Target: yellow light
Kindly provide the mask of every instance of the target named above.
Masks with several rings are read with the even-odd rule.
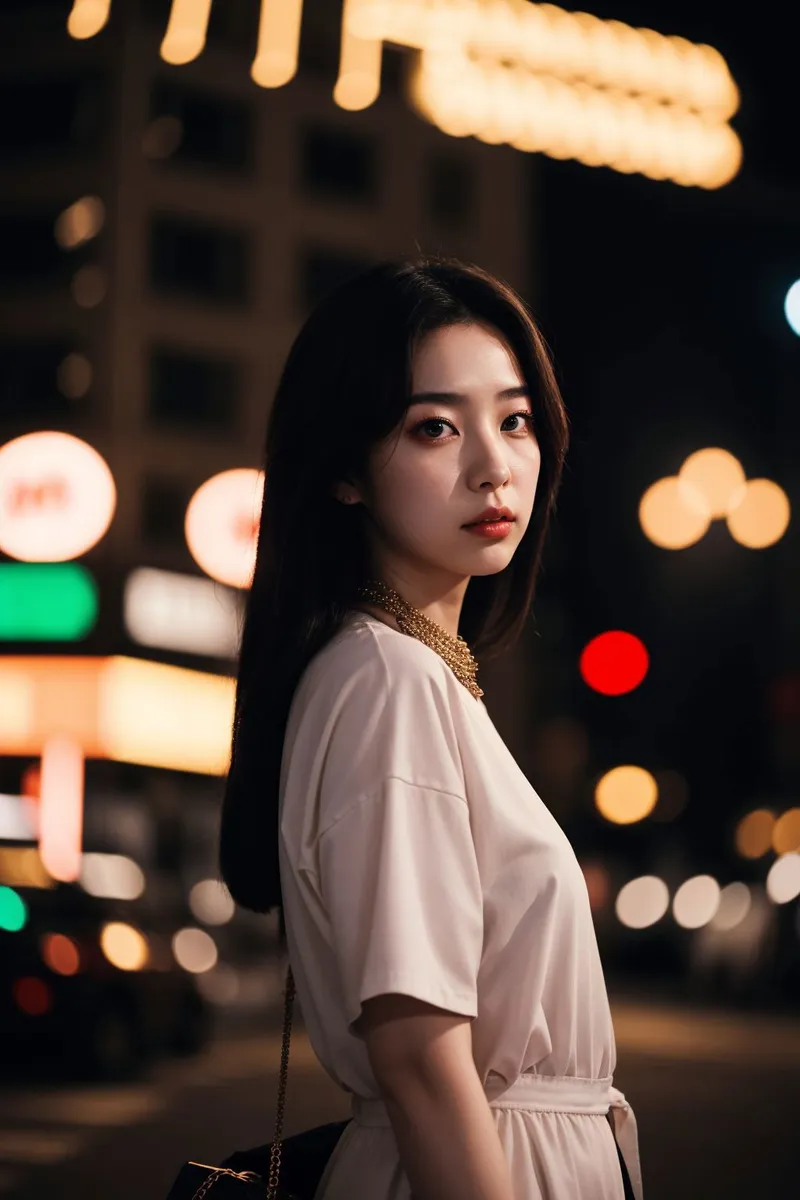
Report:
[[[76,201],[61,213],[55,223],[55,236],[58,243],[63,249],[73,249],[96,237],[102,228],[105,218],[105,209],[102,201],[98,196],[88,195]]]
[[[410,101],[421,115],[452,136],[472,135],[491,145],[505,141],[523,151],[539,150],[555,158],[574,158],[588,165],[606,165],[626,173],[637,171],[655,179],[671,179],[684,186],[720,187],[734,177],[741,164],[741,141],[725,122],[738,109],[739,93],[722,56],[711,47],[579,13],[521,0],[438,0],[406,0],[401,4],[378,0],[351,0],[343,15],[343,33],[379,44],[385,41],[420,50],[419,63],[411,78]],[[533,102],[531,81],[549,78],[549,112]],[[462,94],[469,112],[458,112]]]
[[[111,0],[74,0],[73,6],[68,18],[67,27],[69,35],[75,39],[86,39],[94,36],[104,27],[108,20]]]
[[[84,784],[84,758],[81,746],[75,741],[67,737],[54,736],[46,741],[42,749],[39,818],[40,853],[45,868],[55,879],[68,882],[76,880],[80,874],[83,818]]]
[[[658,546],[669,549],[682,549],[697,542],[707,531],[711,518],[707,503],[701,492],[692,484],[676,476],[659,479],[644,494],[639,505],[639,520],[645,535]]]
[[[756,859],[767,853],[771,847],[775,821],[774,813],[765,809],[757,809],[744,816],[738,823],[735,833],[735,844],[738,852],[743,858]]]
[[[595,791],[595,801],[597,809],[605,819],[616,824],[630,824],[642,820],[651,813],[656,804],[658,796],[658,788],[655,778],[643,768],[632,765],[623,765],[609,771],[598,782]]]
[[[646,928],[658,922],[665,914],[669,905],[669,891],[664,881],[656,876],[642,876],[630,881],[620,890],[615,903],[616,914],[621,923],[629,928],[638,929]]]
[[[725,517],[730,509],[733,498],[746,481],[744,469],[738,459],[724,449],[714,447],[699,450],[688,457],[683,464],[679,472],[679,477],[694,485],[702,494],[708,506],[710,517],[715,518]]]
[[[209,971],[216,965],[218,957],[217,947],[212,937],[204,931],[197,928],[188,927],[178,931],[173,937],[172,946],[175,959],[182,968],[190,973],[199,974]]]
[[[277,87],[285,85],[294,77],[297,68],[303,0],[261,0],[257,52],[250,71],[253,82],[263,87]]]
[[[53,888],[56,882],[43,865],[38,848],[32,847],[0,847],[0,884],[15,887]]]
[[[196,491],[187,508],[185,530],[188,547],[198,565],[212,578],[238,588],[249,588],[255,563],[257,538],[264,483],[263,473],[251,468],[240,468],[223,472],[210,478]]]
[[[100,937],[101,948],[108,961],[120,970],[129,971],[139,971],[147,964],[149,955],[147,941],[142,933],[129,924],[120,922],[110,922],[103,927]]]
[[[23,756],[41,754],[43,745],[53,736],[68,736],[83,748],[84,756],[220,775],[227,771],[235,687],[235,679],[126,657],[98,658],[36,655],[0,657],[0,717],[7,699],[22,698],[27,705],[24,721],[0,723],[0,754]],[[27,697],[17,684],[24,680]]]
[[[215,775],[224,774],[228,766],[234,701],[235,681],[229,678],[141,660],[120,657],[109,659],[101,677],[98,698],[99,739],[108,757],[114,760]]]
[[[727,516],[727,524],[731,534],[740,544],[749,548],[760,549],[774,544],[785,534],[791,516],[789,500],[782,488],[777,483],[765,478],[748,480],[732,499],[730,511]]]
[[[381,40],[364,39],[353,34],[349,27],[349,15],[353,7],[357,7],[361,0],[345,0],[342,13],[339,73],[333,94],[335,102],[344,109],[351,111],[361,110],[373,103],[379,94],[382,52]]]
[[[166,32],[160,48],[161,57],[167,62],[176,65],[188,63],[198,57],[205,45],[211,4],[211,0],[172,0],[172,7]]]
[[[800,850],[800,808],[794,807],[783,813],[775,823],[772,835],[772,845],[776,853],[780,855]]]
[[[9,556],[24,561],[63,561],[77,558],[97,543],[107,530],[116,507],[116,491],[112,475],[103,458],[87,443],[67,433],[44,431],[22,435],[0,447],[0,549]]]
[[[696,929],[708,924],[715,916],[719,907],[721,890],[717,881],[709,875],[698,875],[686,881],[680,886],[673,899],[672,909],[674,918],[677,924],[686,929]]]

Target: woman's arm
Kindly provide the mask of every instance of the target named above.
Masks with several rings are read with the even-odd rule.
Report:
[[[514,1200],[510,1170],[472,1056],[471,1019],[405,995],[391,993],[373,997],[363,1003],[362,1014],[354,1029],[365,1040],[368,1056],[394,1131],[401,1161],[410,1183],[414,1200]]]

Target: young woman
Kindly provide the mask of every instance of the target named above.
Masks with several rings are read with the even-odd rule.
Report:
[[[242,638],[232,753],[221,831],[221,871],[236,901],[259,912],[281,906],[281,926],[310,1043],[327,1073],[351,1096],[352,1115],[315,1194],[318,1200],[618,1200],[642,1193],[634,1118],[612,1078],[616,1060],[614,1035],[585,883],[570,843],[504,745],[483,702],[471,651],[489,657],[512,645],[529,617],[540,558],[568,441],[566,415],[543,341],[524,302],[505,284],[473,265],[438,256],[381,264],[344,286],[313,312],[291,348],[270,414],[258,552]]]

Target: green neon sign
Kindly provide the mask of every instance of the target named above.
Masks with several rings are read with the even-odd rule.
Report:
[[[73,562],[60,563],[0,563],[0,640],[11,641],[39,640],[44,641],[74,641],[85,637],[92,629],[97,619],[98,605],[97,587],[91,574],[81,565]]]
[[[10,932],[17,932],[23,928],[27,920],[27,907],[21,896],[11,888],[4,886],[0,886],[0,929]]]

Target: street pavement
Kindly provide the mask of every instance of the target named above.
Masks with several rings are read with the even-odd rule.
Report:
[[[620,1058],[614,1082],[634,1105],[639,1129],[646,1200],[792,1200],[800,1194],[800,1140],[796,1118],[800,1107],[800,1022],[777,1016],[735,1014],[620,998],[612,1002]],[[263,1143],[271,1139],[280,1049],[280,1030],[273,1010],[269,1029],[258,1032],[225,1031],[200,1055],[190,1060],[159,1063],[134,1082],[107,1084],[42,1083],[0,1088],[0,1200],[82,1200],[113,1195],[114,1200],[158,1200],[165,1197],[181,1163],[187,1159],[215,1163],[236,1149]],[[311,1050],[296,1011],[292,1041],[284,1134],[349,1115],[348,1102],[323,1072]]]

